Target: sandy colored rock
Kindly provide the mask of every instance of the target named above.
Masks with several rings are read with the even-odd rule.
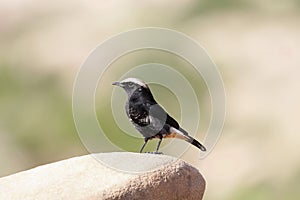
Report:
[[[49,164],[1,178],[0,179],[0,199],[31,199],[49,199],[53,200],[60,199],[84,200],[105,199],[109,200],[118,199],[141,199],[146,200],[151,199],[202,199],[205,188],[205,181],[197,169],[183,161],[169,156],[161,155],[116,152],[114,153],[105,153],[95,154],[72,158],[54,163]],[[118,166],[118,170],[114,169]]]

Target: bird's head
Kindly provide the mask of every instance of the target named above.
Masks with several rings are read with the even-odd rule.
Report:
[[[147,85],[142,81],[136,78],[127,78],[122,81],[118,82],[114,82],[113,85],[115,85],[121,87],[126,91],[128,95],[130,95],[135,91],[141,89],[147,89],[147,90],[149,89]]]

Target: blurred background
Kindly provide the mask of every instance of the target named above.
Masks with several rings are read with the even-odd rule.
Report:
[[[215,200],[255,199],[296,200],[300,199],[300,149],[299,118],[300,86],[299,80],[300,72],[300,0],[268,0],[264,1],[252,0],[209,0],[159,1],[155,0],[143,1],[91,1],[1,0],[0,5],[0,162],[0,176],[4,176],[40,165],[88,153],[81,142],[75,128],[72,116],[72,86],[80,66],[96,45],[115,34],[134,28],[149,26],[165,27],[185,33],[204,46],[219,68],[224,80],[227,98],[227,115],[223,133],[214,150],[206,159],[199,161],[192,148],[183,157],[199,169],[203,174],[207,182],[207,189],[204,199]],[[124,65],[129,66],[133,63],[137,64],[150,61],[159,61],[175,67],[181,66],[177,58],[152,52],[145,53],[118,60],[114,65]],[[159,101],[178,119],[180,115],[177,100],[167,108],[164,93],[158,92],[167,90],[153,85]],[[203,91],[198,98],[202,102],[200,106],[209,115],[209,96],[204,86],[199,83]],[[119,78],[117,69],[106,76],[108,81]],[[119,130],[112,125],[112,121],[102,121],[114,133]],[[101,114],[106,112],[104,106],[97,106],[97,114],[101,122]],[[181,68],[187,79],[193,72],[189,69]],[[135,144],[131,151],[139,148],[141,143]],[[111,94],[113,88],[108,88],[105,94]],[[209,116],[204,119],[208,124]],[[97,94],[97,99],[104,95]]]

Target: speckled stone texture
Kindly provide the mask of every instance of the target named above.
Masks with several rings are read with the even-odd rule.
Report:
[[[179,159],[173,157],[162,155],[115,152],[112,153],[102,153],[76,157],[61,161],[37,167],[33,169],[14,174],[6,177],[0,178],[0,199],[26,199],[49,199],[54,200],[58,199],[87,200],[97,200],[95,199],[112,200],[116,199],[123,200],[131,200],[140,199],[144,200],[175,199],[183,200],[188,199],[194,199],[201,200],[203,196],[205,188],[205,181],[197,169]],[[119,168],[118,170],[113,168]]]

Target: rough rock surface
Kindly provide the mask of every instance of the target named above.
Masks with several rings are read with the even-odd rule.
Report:
[[[87,200],[105,199],[109,200],[118,199],[126,199],[130,200],[139,199],[147,200],[160,199],[194,199],[201,200],[205,189],[205,181],[199,171],[190,165],[183,161],[169,156],[161,155],[113,152],[115,153],[102,153],[76,157],[61,161],[37,167],[33,169],[14,174],[6,177],[0,178],[0,199],[31,199],[50,199],[54,200],[58,199]],[[119,168],[118,170],[113,168]]]

